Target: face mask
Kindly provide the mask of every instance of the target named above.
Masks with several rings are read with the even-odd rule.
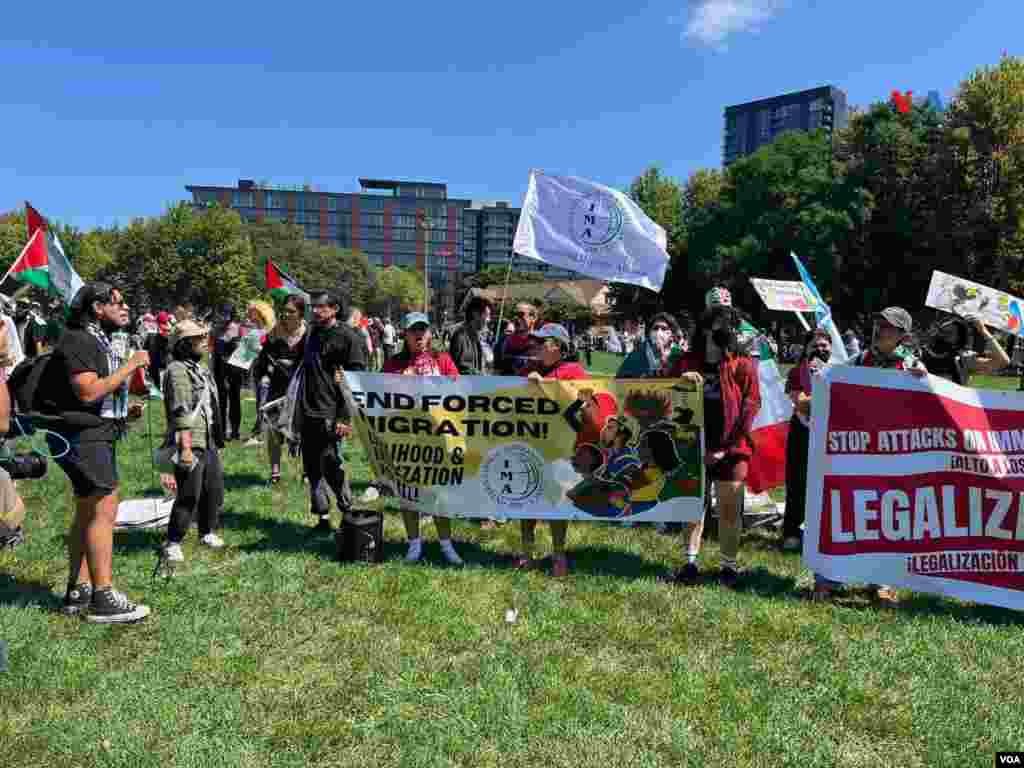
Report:
[[[649,333],[649,339],[652,344],[659,349],[665,349],[669,347],[672,337],[671,331],[667,330],[656,330]]]
[[[830,361],[831,354],[829,350],[819,349],[813,349],[808,354],[808,360],[819,360],[826,363]]]

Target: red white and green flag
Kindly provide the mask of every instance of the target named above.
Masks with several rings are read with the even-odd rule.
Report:
[[[308,294],[297,282],[286,273],[275,265],[272,260],[268,259],[266,265],[265,273],[266,279],[266,288],[274,299],[284,300],[291,295],[299,295],[308,299]]]
[[[68,305],[84,283],[67,258],[57,235],[50,231],[47,220],[36,211],[30,204],[26,203],[26,220],[29,240],[9,270],[7,275],[21,282],[31,284],[60,298]]]

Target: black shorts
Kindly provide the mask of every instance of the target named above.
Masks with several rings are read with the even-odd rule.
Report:
[[[77,443],[72,441],[67,453],[56,461],[72,483],[74,495],[79,498],[109,495],[118,488],[118,477],[114,442],[108,441]],[[65,447],[61,445],[51,445],[51,450],[55,456]]]

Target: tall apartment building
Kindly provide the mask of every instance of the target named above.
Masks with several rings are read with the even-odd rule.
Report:
[[[455,285],[462,257],[462,212],[471,201],[449,198],[445,183],[385,180],[360,178],[361,191],[350,193],[323,192],[307,188],[292,188],[257,184],[250,180],[239,180],[237,187],[205,185],[186,185],[196,207],[215,202],[238,211],[244,221],[261,221],[267,219],[290,220],[302,226],[307,239],[364,252],[372,265],[380,267],[397,266],[428,270],[431,287],[438,291]]]
[[[470,274],[492,267],[507,268],[512,254],[512,245],[522,209],[512,207],[506,202],[475,202],[463,212],[463,271]],[[549,280],[567,280],[582,279],[586,277],[574,271],[556,267],[516,255],[512,267],[513,275],[527,273],[538,274]]]
[[[371,264],[378,267],[398,266],[423,270],[426,265],[432,290],[451,296],[462,274],[472,274],[492,265],[507,266],[520,211],[503,202],[481,203],[448,197],[446,183],[360,178],[360,192],[345,193],[325,192],[303,187],[279,187],[242,179],[233,187],[210,185],[186,185],[197,208],[214,202],[237,211],[247,222],[274,219],[292,221],[302,226],[307,239],[364,252]],[[512,272],[536,272],[547,278],[561,280],[583,278],[577,273],[517,257]]]
[[[770,143],[783,132],[792,130],[811,131],[823,128],[829,131],[846,126],[848,118],[846,92],[831,85],[812,89],[726,107],[724,114],[723,165],[727,166],[739,158],[753,153],[760,147]]]

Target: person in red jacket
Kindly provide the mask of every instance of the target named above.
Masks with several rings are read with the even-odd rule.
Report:
[[[564,326],[554,323],[547,323],[538,330],[531,331],[530,363],[520,371],[520,375],[526,375],[531,382],[539,384],[543,379],[582,380],[589,379],[589,373],[577,362],[570,360],[571,338]],[[568,525],[567,520],[551,520],[550,525],[553,545],[552,566],[552,577],[565,577],[569,569],[565,549]],[[538,563],[533,558],[537,520],[523,519],[521,525],[523,554],[516,559],[515,567],[521,569],[538,567]]]
[[[402,323],[404,338],[403,351],[385,361],[382,372],[412,376],[449,376],[454,379],[459,378],[459,371],[450,356],[444,352],[435,352],[432,348],[432,335],[428,318],[424,313],[414,312],[406,315]],[[422,556],[422,541],[419,528],[419,511],[403,508],[403,518],[408,539],[407,562],[418,562]],[[437,530],[441,551],[447,562],[453,565],[462,565],[463,561],[455,549],[451,539],[451,522],[449,518],[434,516],[434,522]]]
[[[703,387],[705,419],[705,461],[717,495],[719,515],[719,536],[721,555],[720,582],[726,586],[735,586],[737,581],[740,526],[746,478],[754,448],[751,436],[752,423],[761,406],[758,374],[754,360],[742,349],[737,338],[741,317],[733,307],[730,294],[725,288],[714,288],[705,296],[706,310],[700,321],[689,352],[677,361],[668,375],[685,379]],[[687,548],[687,564],[673,578],[680,583],[695,583],[699,574],[696,563],[703,531],[703,520],[691,528]]]

